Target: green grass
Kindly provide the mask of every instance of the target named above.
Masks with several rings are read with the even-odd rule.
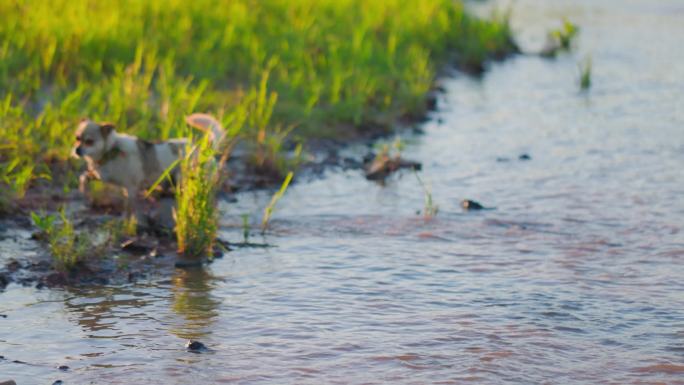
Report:
[[[556,40],[562,49],[566,50],[570,50],[572,42],[573,42],[579,32],[579,28],[573,23],[566,19],[564,19],[561,27],[551,32],[551,37]]]
[[[68,216],[64,207],[61,207],[57,213],[48,214],[44,212],[38,213],[34,212],[30,213],[31,220],[38,231],[34,236],[46,244],[53,261],[53,267],[57,270],[63,272],[69,272],[95,258],[99,257],[120,247],[120,243],[123,238],[135,236],[137,223],[134,219],[113,218],[104,223],[93,233],[93,229],[79,230],[75,227],[73,219]]]
[[[216,205],[216,196],[221,184],[221,172],[222,162],[217,162],[215,158],[216,153],[212,146],[208,134],[204,136],[194,144],[190,143],[186,146],[185,154],[178,164],[181,176],[179,183],[175,187],[176,207],[174,211],[175,229],[178,252],[186,258],[202,258],[211,256],[218,228],[218,211]]]
[[[248,214],[243,214],[241,215],[242,221],[243,241],[243,243],[247,244],[249,242],[249,238],[251,229],[250,220],[250,215]]]
[[[82,116],[115,122],[119,130],[151,139],[165,139],[183,132],[183,116],[195,111],[211,111],[226,120],[243,114],[244,124],[235,124],[253,149],[255,169],[269,167],[283,176],[289,167],[282,164],[283,141],[297,142],[312,137],[350,138],[371,127],[389,129],[397,119],[407,116],[419,116],[425,112],[425,98],[439,68],[453,61],[465,67],[481,66],[488,57],[499,56],[514,49],[505,16],[488,21],[469,16],[461,3],[450,0],[260,0],[191,0],[117,0],[102,2],[86,0],[0,0],[0,164],[0,188],[12,191],[3,201],[20,199],[28,188],[50,183],[65,191],[72,190],[78,164],[68,160],[75,125]],[[243,107],[256,114],[235,113]]]
[[[291,170],[285,178],[282,183],[278,191],[275,192],[270,201],[268,205],[264,208],[264,212],[262,218],[261,229],[263,234],[265,233],[268,227],[277,202],[283,197],[294,175],[294,174]]]
[[[587,56],[582,63],[578,64],[580,76],[579,80],[580,88],[581,90],[585,91],[590,89],[592,84],[592,60],[591,56]]]
[[[420,177],[417,171],[414,170],[414,173],[423,191],[424,199],[423,218],[427,221],[432,220],[437,214],[440,208],[434,203],[431,186],[426,185]]]
[[[88,254],[92,252],[92,244],[86,235],[76,232],[72,221],[67,216],[63,207],[59,212],[59,215],[49,214],[40,215],[32,212],[31,217],[36,227],[40,230],[39,235],[48,245],[53,260],[53,264],[56,269],[60,271],[69,271],[75,268],[79,263],[83,262]]]
[[[579,31],[579,27],[567,19],[563,19],[561,26],[553,30],[548,33],[546,46],[542,51],[540,55],[548,57],[554,57],[559,54],[557,53],[571,51],[573,43],[577,38]]]

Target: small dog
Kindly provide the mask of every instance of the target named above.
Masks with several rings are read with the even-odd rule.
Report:
[[[113,123],[97,123],[87,119],[82,119],[76,131],[76,141],[72,154],[75,157],[84,159],[87,163],[87,170],[79,177],[79,189],[83,192],[88,181],[92,179],[99,180],[122,187],[128,202],[125,214],[129,217],[135,212],[138,192],[153,185],[174,162],[182,156],[188,143],[188,139],[183,138],[154,143],[129,135],[116,132]],[[186,117],[186,122],[190,125],[208,133],[213,147],[217,149],[224,135],[224,131],[220,123],[213,117],[206,114],[196,113]]]

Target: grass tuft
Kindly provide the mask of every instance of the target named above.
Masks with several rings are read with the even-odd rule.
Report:
[[[175,229],[178,252],[187,258],[202,258],[212,255],[215,240],[218,227],[218,212],[216,208],[216,198],[221,182],[221,168],[223,161],[217,163],[208,133],[195,143],[189,143],[186,147],[185,153],[178,164],[181,176],[179,182],[175,187],[176,207],[174,211]]]
[[[580,75],[579,80],[581,90],[586,91],[590,89],[592,84],[592,60],[591,56],[587,56],[584,61],[579,64],[578,65]]]
[[[91,250],[92,244],[85,234],[77,233],[74,228],[73,222],[68,218],[63,207],[59,211],[59,215],[52,214],[48,215],[40,215],[32,212],[31,217],[35,226],[39,228],[40,232],[40,237],[47,242],[53,260],[53,264],[56,270],[65,272],[73,270],[77,265],[85,260],[85,258]]]
[[[579,27],[567,19],[563,19],[562,24],[560,27],[549,32],[547,39],[546,45],[542,50],[541,55],[547,57],[554,57],[564,51],[571,51],[573,42],[577,39],[579,31]]]
[[[434,203],[433,199],[431,186],[427,186],[422,180],[419,175],[415,170],[414,173],[423,191],[424,195],[424,201],[423,216],[426,221],[432,220],[437,214],[440,208]]]
[[[566,19],[564,19],[561,28],[555,30],[551,32],[551,37],[558,42],[561,49],[566,50],[570,50],[572,43],[576,37],[579,31],[579,29],[576,24],[573,23]]]
[[[278,191],[275,192],[271,199],[271,200],[264,210],[261,226],[262,234],[266,232],[267,229],[276,204],[282,198],[286,191],[294,175],[294,174],[291,170],[285,178],[282,183]]]
[[[243,242],[245,244],[249,243],[249,238],[251,229],[250,220],[250,215],[248,214],[242,214],[241,216],[242,220]]]

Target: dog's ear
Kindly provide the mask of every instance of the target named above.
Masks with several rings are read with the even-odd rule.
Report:
[[[99,125],[102,136],[104,138],[108,137],[114,129],[115,128],[113,124],[111,123],[102,123]]]

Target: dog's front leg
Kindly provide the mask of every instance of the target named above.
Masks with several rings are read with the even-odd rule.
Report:
[[[79,176],[79,191],[84,194],[85,194],[86,189],[87,185],[90,180],[95,179],[93,173],[92,175],[91,171],[88,170],[84,172]]]

